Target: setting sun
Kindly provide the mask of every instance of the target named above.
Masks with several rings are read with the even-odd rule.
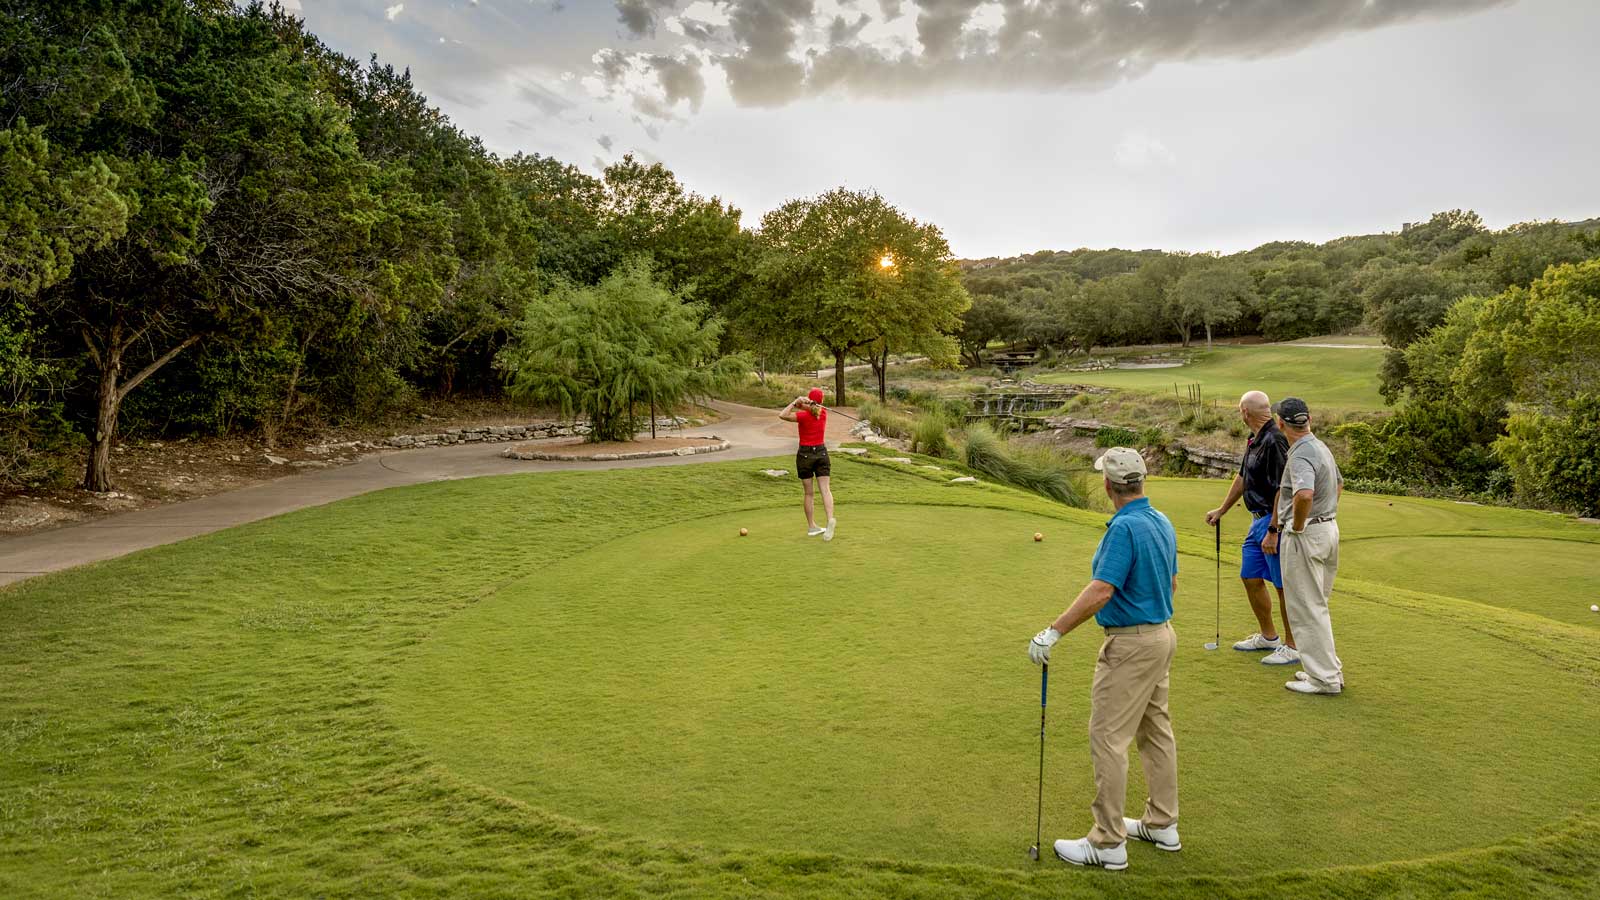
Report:
[[[879,263],[881,268],[891,268],[895,265],[895,261],[892,255],[886,254],[881,257]]]

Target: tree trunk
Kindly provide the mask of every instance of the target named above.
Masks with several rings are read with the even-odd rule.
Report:
[[[845,348],[832,348],[835,359],[835,391],[834,406],[847,406],[845,390]]]
[[[1211,325],[1208,321],[1205,325],[1206,339],[1206,345],[1208,350],[1212,350],[1212,329]]]
[[[888,350],[885,342],[881,355],[875,350],[869,351],[872,368],[877,379],[878,389],[878,398],[880,403],[886,403],[886,374]]]
[[[87,332],[84,338],[92,358],[100,367],[96,421],[83,487],[87,490],[104,493],[112,488],[109,472],[110,455],[121,402],[145,380],[187,348],[200,340],[202,335],[192,335],[156,359],[125,382],[118,383],[126,350],[143,334],[142,330],[129,335],[118,321],[112,325],[101,347],[97,348]]]
[[[656,407],[653,392],[650,397],[650,405],[651,439],[654,440],[657,438],[656,425]]]
[[[1191,337],[1191,326],[1185,326],[1180,329],[1181,339],[1181,347],[1186,348],[1190,347]]]
[[[105,492],[111,490],[110,469],[110,455],[117,423],[121,396],[117,387],[124,349],[120,341],[120,327],[113,331],[112,340],[108,341],[100,361],[101,367],[97,396],[97,411],[83,487],[91,492]]]

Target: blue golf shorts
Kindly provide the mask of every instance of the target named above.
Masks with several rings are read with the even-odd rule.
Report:
[[[1259,544],[1267,535],[1267,530],[1271,520],[1271,516],[1262,516],[1253,520],[1242,548],[1242,564],[1240,574],[1241,579],[1263,579],[1279,589],[1283,586],[1279,556],[1264,553]]]

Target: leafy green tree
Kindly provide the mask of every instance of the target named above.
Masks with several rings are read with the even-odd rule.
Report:
[[[1592,517],[1600,513],[1600,448],[1600,393],[1589,392],[1570,398],[1562,404],[1558,414],[1553,415],[1530,409],[1522,409],[1512,414],[1507,423],[1507,434],[1495,443],[1496,452],[1505,459],[1515,475],[1518,489],[1527,497],[1577,511],[1581,515]]]
[[[1322,312],[1329,300],[1330,278],[1326,265],[1315,259],[1290,258],[1274,264],[1260,273],[1257,293],[1262,334],[1271,340],[1290,340],[1318,333]]]
[[[565,415],[585,414],[591,422],[590,441],[631,441],[642,407],[653,417],[657,410],[671,409],[691,399],[731,387],[748,375],[751,363],[742,355],[717,356],[722,323],[660,282],[645,259],[635,257],[593,287],[560,281],[538,302],[531,304],[512,342],[500,353],[499,364],[508,374],[509,392],[516,397],[559,405]]]
[[[52,151],[42,127],[29,128],[24,124],[14,129],[0,130],[0,290],[33,295],[65,278],[70,272],[76,255],[86,250],[99,249],[125,234],[129,211],[127,201],[116,191],[117,179],[108,166],[97,158],[71,161]]]
[[[1170,301],[1183,309],[1183,321],[1198,321],[1205,328],[1207,348],[1211,348],[1214,328],[1230,324],[1239,318],[1247,306],[1253,304],[1255,299],[1255,285],[1248,273],[1238,266],[1220,263],[1197,267],[1183,275],[1172,285]]]
[[[994,340],[1011,337],[1019,331],[1020,318],[1014,305],[1002,296],[987,294],[973,294],[971,298],[971,305],[962,315],[961,328],[957,335],[962,353],[972,366],[979,367],[983,365],[982,351]]]
[[[607,198],[604,182],[552,157],[517,155],[498,163],[500,171],[512,194],[524,204],[532,241],[535,246],[534,267],[544,275],[584,284],[596,283],[616,266],[622,257],[616,234],[601,225]]]
[[[880,399],[885,393],[885,367],[888,355],[896,350],[919,350],[943,362],[954,362],[959,348],[949,335],[957,330],[970,300],[960,281],[946,241],[936,227],[911,220],[876,193],[855,192],[839,188],[815,198],[789,201],[763,217],[759,235],[762,251],[758,272],[763,297],[775,305],[775,315],[790,327],[811,333],[835,359],[835,403],[845,404],[844,363],[848,353],[867,355],[878,378]]]
[[[116,177],[116,189],[130,211],[124,236],[75,257],[72,272],[34,300],[58,332],[80,336],[97,382],[85,487],[101,491],[110,487],[109,456],[121,408],[130,393],[200,340],[271,332],[271,322],[308,298],[327,296],[381,310],[436,295],[438,283],[423,276],[432,264],[406,251],[428,209],[399,195],[374,196],[374,171],[360,154],[346,110],[329,89],[325,69],[297,42],[285,42],[294,21],[256,6],[155,0],[134,6],[71,2],[47,6],[22,20],[23,37],[6,50],[21,59],[22,88],[6,94],[68,157],[99,157]],[[96,55],[74,51],[86,33],[99,46]]]

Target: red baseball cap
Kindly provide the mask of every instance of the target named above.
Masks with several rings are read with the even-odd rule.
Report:
[[[818,388],[812,388],[808,394],[808,399],[814,403],[821,404],[824,398],[824,393],[822,389]]]

